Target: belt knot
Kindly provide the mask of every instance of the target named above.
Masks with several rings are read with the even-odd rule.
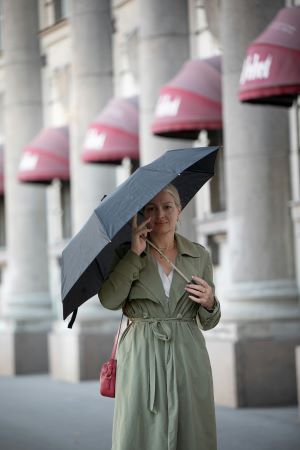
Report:
[[[150,322],[150,327],[153,332],[153,333],[157,339],[164,341],[170,341],[172,336],[171,329],[167,324],[162,321],[157,320],[157,321]]]

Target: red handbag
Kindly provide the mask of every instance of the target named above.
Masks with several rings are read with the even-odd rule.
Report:
[[[121,322],[117,333],[114,340],[114,343],[110,359],[101,366],[100,375],[100,394],[103,396],[114,398],[115,396],[116,375],[117,367],[117,361],[115,357],[118,345],[119,338],[122,322],[123,316],[122,314]]]

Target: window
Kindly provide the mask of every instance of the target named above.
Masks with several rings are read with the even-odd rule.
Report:
[[[225,180],[225,176],[224,151],[222,147],[218,153],[215,165],[215,173],[214,177],[210,180],[211,200],[211,213],[226,211],[226,203]]]
[[[217,238],[213,235],[208,235],[207,240],[207,245],[210,250],[211,257],[213,266],[216,266],[220,264],[220,253],[219,244]]]
[[[223,134],[222,130],[204,130],[199,135],[198,142],[205,146],[221,146],[218,152],[215,164],[215,174],[212,178],[209,183],[210,195],[210,213],[216,213],[226,211],[225,172],[224,150],[222,146],[223,144]]]
[[[62,219],[62,231],[63,239],[66,239],[71,237],[71,204],[70,187],[70,183],[67,181],[62,181],[61,184],[61,195]]]
[[[69,14],[69,0],[55,0],[53,1],[54,9],[54,19],[55,23],[60,21],[67,17]]]

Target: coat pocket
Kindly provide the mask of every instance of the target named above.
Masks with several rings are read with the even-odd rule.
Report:
[[[131,348],[131,342],[130,335],[133,328],[133,323],[130,323],[129,325],[122,334],[119,340],[118,350],[117,355],[117,360],[119,364],[125,363],[124,362]]]
[[[206,344],[205,339],[201,331],[196,324],[189,324],[188,322],[188,326],[191,333],[196,344],[205,349],[206,349]]]

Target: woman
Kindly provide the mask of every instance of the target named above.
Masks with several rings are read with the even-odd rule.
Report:
[[[132,243],[120,248],[112,271],[99,292],[99,298],[104,307],[115,310],[121,307],[131,323],[122,336],[119,343],[114,422],[113,427],[112,450],[216,450],[216,436],[212,378],[210,363],[203,336],[199,328],[206,330],[215,327],[220,318],[220,306],[214,295],[211,260],[207,251],[200,245],[190,241],[175,232],[177,222],[181,212],[180,198],[174,185],[168,185],[145,206],[143,212],[145,220],[138,226],[136,216],[132,223]],[[187,283],[146,241],[146,237],[156,245],[193,283]]]

